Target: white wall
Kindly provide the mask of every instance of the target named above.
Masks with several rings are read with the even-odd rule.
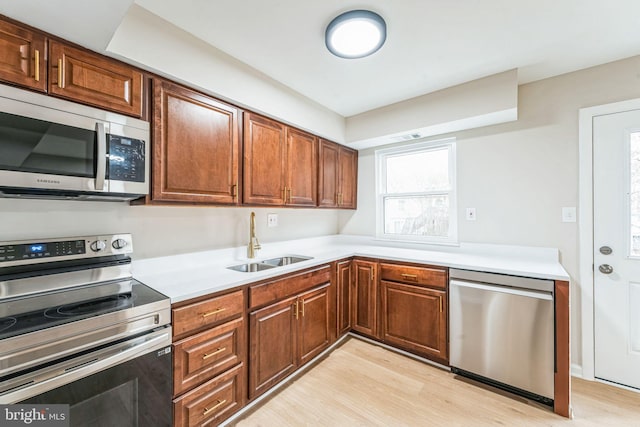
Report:
[[[129,10],[114,35],[107,48],[107,53],[125,61],[197,88],[242,107],[266,114],[272,117],[337,142],[343,142],[345,138],[345,119],[340,115],[299,94],[288,87],[274,80],[146,10],[135,3]]]
[[[0,241],[53,237],[66,237],[106,233],[133,233],[135,259],[244,245],[248,242],[250,212],[255,210],[257,236],[263,245],[275,241],[337,234],[337,210],[312,209],[193,207],[130,206],[125,203],[0,199]],[[279,217],[279,227],[267,228],[267,213],[277,213]]]
[[[551,247],[559,248],[563,265],[572,278],[571,303],[572,363],[581,364],[580,285],[578,281],[578,246],[577,223],[561,223],[561,207],[578,206],[578,112],[580,108],[640,97],[640,56],[628,59],[520,86],[518,104],[519,121],[445,135],[457,137],[458,228],[460,241]],[[340,213],[340,232],[348,234],[375,235],[374,153],[372,149],[360,152],[359,171],[358,211]],[[465,207],[476,207],[478,221],[470,222],[464,219]]]

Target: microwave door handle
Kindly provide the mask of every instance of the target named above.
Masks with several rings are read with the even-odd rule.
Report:
[[[106,175],[106,134],[105,127],[104,123],[96,122],[97,142],[97,163],[95,183],[95,190],[100,191],[104,190],[105,181]]]

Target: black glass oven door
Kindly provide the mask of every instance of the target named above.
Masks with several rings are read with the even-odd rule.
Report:
[[[36,396],[22,402],[36,404],[70,404],[70,426],[75,427],[148,427],[172,426],[172,371],[170,347],[162,349],[153,351],[105,370]]]

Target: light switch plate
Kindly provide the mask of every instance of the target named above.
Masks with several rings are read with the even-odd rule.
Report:
[[[562,207],[562,222],[575,223],[577,214],[576,213],[576,207]]]
[[[476,219],[476,208],[466,208],[466,220],[469,221],[475,221]]]
[[[273,213],[267,215],[267,222],[268,227],[277,227],[278,225],[278,214]]]

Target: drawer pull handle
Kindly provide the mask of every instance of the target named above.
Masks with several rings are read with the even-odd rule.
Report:
[[[405,279],[415,281],[417,281],[417,275],[412,274],[408,274],[404,273],[400,275]]]
[[[299,318],[299,309],[298,302],[296,299],[294,306],[295,306],[294,310],[295,318],[297,321]]]
[[[35,50],[34,55],[34,68],[35,66],[34,74],[34,78],[36,82],[40,82],[40,69],[39,71],[40,65],[40,54],[39,50]]]
[[[202,360],[205,360],[210,358],[225,351],[226,349],[226,347],[221,347],[223,348],[218,348],[218,349],[211,353],[206,353],[202,356]]]
[[[301,307],[302,317],[306,316],[305,315],[305,302],[303,299],[301,302]]]
[[[226,308],[222,307],[223,308],[218,308],[210,312],[204,313],[201,314],[203,318],[206,318],[220,313],[226,310]]]
[[[216,404],[212,407],[211,408],[207,408],[205,407],[203,412],[203,416],[206,416],[220,407],[226,403],[228,401],[225,399],[223,400],[218,400]]]

